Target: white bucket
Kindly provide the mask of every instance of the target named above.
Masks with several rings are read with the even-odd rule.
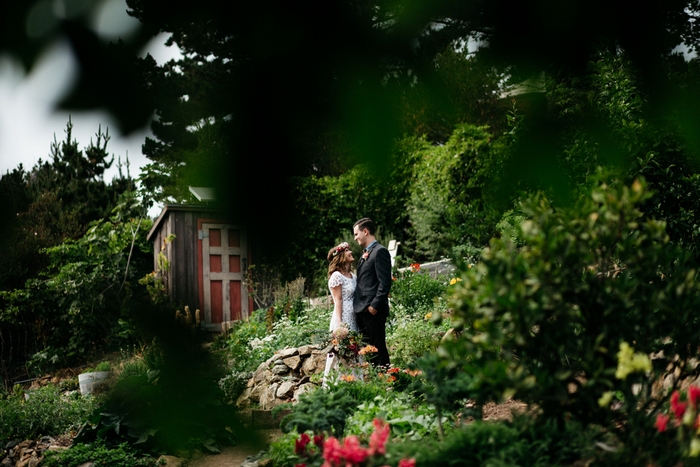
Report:
[[[81,395],[91,394],[96,386],[103,383],[109,376],[111,372],[105,371],[101,372],[95,372],[85,373],[79,374],[79,381],[80,391]]]

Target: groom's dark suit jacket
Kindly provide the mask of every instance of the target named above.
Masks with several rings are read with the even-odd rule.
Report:
[[[391,266],[391,257],[389,251],[383,246],[376,242],[371,248],[367,259],[360,259],[356,273],[356,287],[353,302],[355,313],[361,313],[368,309],[370,305],[380,313],[388,315],[389,309],[388,296],[392,285]]]

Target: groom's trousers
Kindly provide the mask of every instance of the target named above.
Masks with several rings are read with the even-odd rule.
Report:
[[[364,342],[377,348],[378,352],[375,354],[368,354],[367,356],[371,355],[370,362],[375,366],[382,366],[389,367],[390,361],[388,351],[386,344],[386,322],[388,317],[388,313],[382,312],[372,315],[369,311],[365,311],[356,315],[358,327],[363,337]]]

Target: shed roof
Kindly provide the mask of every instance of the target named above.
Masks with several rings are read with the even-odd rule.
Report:
[[[158,231],[168,212],[210,212],[223,214],[223,211],[219,207],[208,205],[174,204],[165,204],[160,214],[156,219],[152,227],[147,235],[147,240],[150,242],[154,234]]]

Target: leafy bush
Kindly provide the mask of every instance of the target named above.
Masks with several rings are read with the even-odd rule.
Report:
[[[405,311],[402,307],[395,307],[387,334],[387,344],[392,364],[399,367],[406,367],[411,364],[425,353],[435,351],[445,333],[449,329],[450,321],[446,319],[436,326],[431,319],[433,315],[430,311],[421,317]]]
[[[102,467],[153,467],[158,465],[156,459],[148,455],[138,452],[125,443],[116,446],[112,448],[106,446],[103,441],[96,441],[95,443],[85,444],[76,444],[67,450],[61,451],[48,451],[45,456],[42,465],[46,467],[79,467],[83,465],[96,465]]]
[[[392,285],[390,298],[392,305],[403,308],[405,312],[415,317],[421,317],[426,313],[436,308],[445,308],[443,297],[447,289],[448,278],[441,276],[434,278],[428,274],[417,271],[413,269],[410,269],[405,271],[397,273],[396,278]]]
[[[586,430],[576,423],[566,424],[564,430],[551,421],[533,420],[528,416],[509,422],[485,422],[479,421],[466,425],[447,434],[444,441],[440,442],[430,438],[402,443],[393,443],[388,445],[387,458],[416,457],[416,465],[429,467],[456,466],[532,466],[536,467],[569,466],[594,457],[594,441],[601,436],[598,430],[592,429]]]
[[[220,379],[218,383],[223,393],[224,401],[228,404],[236,403],[237,399],[245,390],[250,377],[250,372],[237,372],[235,371],[230,374]]]
[[[301,396],[297,404],[291,406],[292,412],[281,419],[280,428],[285,434],[295,430],[298,434],[309,430],[317,434],[325,434],[339,436],[344,432],[347,417],[357,409],[357,403],[348,393],[344,386],[339,386],[333,391],[319,389]]]
[[[29,397],[26,401],[23,392],[17,385],[15,391],[0,400],[0,444],[4,445],[9,441],[36,438],[40,436],[54,436],[62,434],[69,430],[77,430],[96,406],[95,399],[89,396],[83,397],[76,393],[70,396],[63,395],[58,387],[51,385],[46,386],[29,392]]]
[[[21,289],[0,292],[0,327],[10,326],[25,327],[39,349],[33,361],[37,373],[47,371],[58,366],[87,361],[96,354],[115,349],[129,338],[127,328],[123,324],[128,316],[133,287],[138,287],[136,280],[152,267],[152,245],[144,239],[152,222],[144,216],[141,205],[135,194],[126,192],[120,199],[110,218],[92,223],[84,236],[76,241],[68,240],[57,246],[46,249],[50,264],[44,279],[32,279]]]
[[[221,444],[229,444],[244,433],[237,416],[236,406],[224,404],[224,395],[217,383],[225,373],[222,361],[202,346],[202,336],[189,326],[175,321],[168,309],[158,313],[144,308],[140,327],[144,333],[152,333],[154,345],[142,354],[148,369],[147,373],[132,372],[127,376],[120,378],[104,403],[92,413],[87,425],[76,438],[77,442],[92,442],[97,439],[104,439],[111,444],[131,443],[153,452],[174,452],[178,450],[203,449],[216,452]]]
[[[422,402],[404,393],[398,393],[391,397],[376,396],[374,400],[365,402],[357,406],[357,410],[348,418],[346,425],[346,431],[353,434],[369,436],[373,430],[373,420],[377,418],[385,421],[391,428],[392,439],[397,441],[412,440],[420,440],[425,438],[436,437],[438,433],[438,425],[434,410]]]
[[[644,220],[637,206],[648,197],[643,182],[636,182],[630,187],[599,184],[573,206],[555,209],[543,195],[536,195],[522,202],[522,211],[528,219],[519,226],[517,235],[526,245],[519,250],[510,238],[493,239],[476,267],[463,271],[463,281],[456,285],[452,303],[456,315],[464,325],[463,338],[443,344],[440,351],[446,367],[458,368],[471,379],[470,397],[480,402],[512,396],[540,407],[545,417],[567,418],[608,426],[625,440],[643,437],[651,423],[621,423],[636,414],[643,418],[657,406],[650,396],[651,382],[670,367],[680,372],[680,379],[699,371],[684,364],[695,355],[700,333],[700,318],[695,311],[700,305],[700,287],[695,270],[684,251],[669,244],[662,221]],[[632,355],[644,356],[663,350],[653,368],[640,366],[622,375],[615,370],[630,364],[619,350],[624,343],[633,343]],[[624,410],[611,411],[602,397],[610,391],[620,391],[624,400]],[[639,392],[631,390],[638,383]]]

